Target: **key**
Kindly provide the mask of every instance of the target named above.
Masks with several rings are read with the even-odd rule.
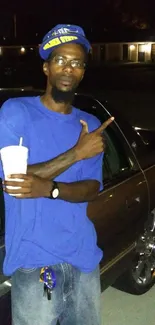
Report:
[[[46,295],[48,300],[51,300],[51,296],[52,290],[50,288],[49,289],[45,283],[44,284],[44,297]]]
[[[52,292],[56,285],[56,277],[54,271],[51,269],[53,268],[45,267],[41,269],[40,276],[40,282],[43,282],[44,284],[44,296],[46,295],[48,300],[52,300],[51,299]]]
[[[50,270],[46,270],[46,279],[45,281],[47,282],[44,282],[44,294],[46,294],[48,300],[51,300],[51,296],[53,288],[52,274],[51,274]]]
[[[47,299],[50,300],[51,300],[52,293],[51,289],[47,288]]]
[[[47,296],[47,287],[45,283],[44,282],[44,287],[43,288],[44,292],[43,295],[46,296]]]

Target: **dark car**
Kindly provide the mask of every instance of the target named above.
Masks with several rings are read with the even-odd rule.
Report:
[[[108,103],[104,103],[89,95],[76,94],[75,99],[75,106],[96,116],[103,123],[109,116],[114,115],[116,120],[104,131],[104,135],[106,142],[106,146],[103,164],[103,174],[104,190],[100,192],[96,200],[89,203],[88,208],[88,215],[95,225],[98,237],[98,244],[104,251],[104,258],[100,264],[102,290],[115,283],[116,279],[121,278],[120,283],[125,285],[126,290],[136,294],[141,294],[147,291],[154,284],[155,274],[155,202],[154,198],[155,188],[155,148],[147,144],[137,130],[128,124],[118,112],[108,108]],[[4,243],[4,215],[3,194],[1,190],[0,238],[0,294],[1,298],[0,303],[0,312],[1,316],[0,324],[5,324],[10,321],[5,319],[9,317],[10,300],[10,289],[11,281],[2,275],[2,266],[5,252]],[[0,104],[9,97],[30,96],[34,96],[43,92],[41,91],[24,89],[4,90],[0,90]],[[151,139],[155,134],[152,130]]]

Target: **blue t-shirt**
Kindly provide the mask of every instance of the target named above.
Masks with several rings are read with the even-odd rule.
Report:
[[[93,270],[100,261],[103,255],[102,251],[97,245],[97,241],[96,232],[93,224],[87,216],[87,202],[81,203],[72,203],[58,199],[52,200],[47,198],[27,199],[17,199],[5,193],[6,229],[5,239],[6,253],[4,264],[4,274],[10,275],[17,269],[21,267],[27,268],[43,266],[66,262],[71,264],[84,272],[89,272]],[[23,137],[23,145],[27,146],[29,150],[28,164],[32,164],[46,161],[56,157],[74,146],[78,140],[82,127],[80,121],[82,119],[88,123],[89,131],[96,129],[100,124],[99,120],[95,117],[74,107],[73,106],[71,114],[63,114],[52,111],[46,108],[41,102],[39,97],[25,97],[10,99],[4,103],[0,111],[0,148],[10,145],[18,145],[20,137]],[[82,160],[76,163],[54,180],[67,183],[90,179],[95,179],[100,181],[102,190],[102,167],[103,153],[93,158]],[[2,167],[0,165],[0,176],[4,178]]]

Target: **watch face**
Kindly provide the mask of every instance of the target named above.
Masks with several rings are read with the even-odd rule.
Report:
[[[58,188],[55,188],[52,193],[53,198],[57,198],[59,194],[59,192]]]

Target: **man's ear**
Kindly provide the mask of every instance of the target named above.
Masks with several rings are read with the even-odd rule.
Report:
[[[43,71],[46,76],[48,76],[48,64],[49,63],[45,62],[43,64]]]

